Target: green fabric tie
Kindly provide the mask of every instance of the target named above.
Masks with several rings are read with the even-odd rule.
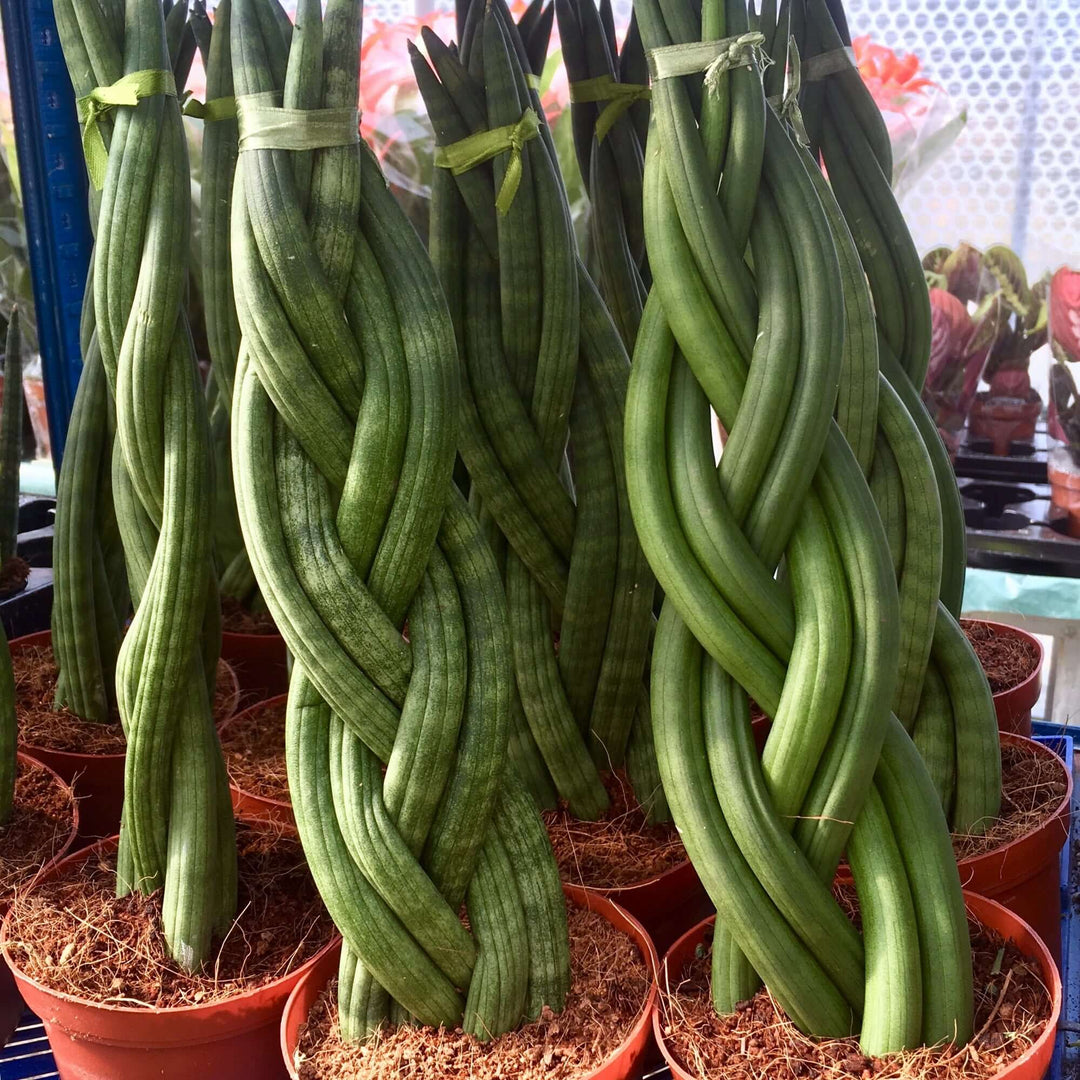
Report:
[[[184,104],[182,110],[184,115],[203,120],[208,123],[237,118],[237,108],[235,96],[228,96],[208,100],[204,103],[190,97]]]
[[[617,82],[610,73],[570,84],[570,99],[572,103],[606,103],[597,119],[595,132],[598,143],[602,141],[618,119],[636,102],[650,99],[651,91],[647,85]]]
[[[529,88],[539,93],[541,89],[541,80],[539,76],[531,73],[525,73],[524,76],[526,84]]]
[[[521,156],[524,145],[539,134],[540,124],[536,113],[531,107],[526,109],[517,123],[475,133],[449,145],[437,148],[434,165],[450,170],[455,176],[464,173],[506,151],[510,151],[510,156],[496,200],[496,208],[500,214],[506,214],[511,207],[521,181],[523,168]]]
[[[715,93],[721,76],[734,68],[751,65],[760,60],[765,37],[761,32],[753,31],[736,36],[714,41],[685,43],[657,48],[649,51],[648,62],[653,80],[676,78],[705,72],[705,86]]]
[[[239,126],[239,150],[275,149],[298,151],[309,151],[359,143],[359,112],[356,108],[302,109],[284,108],[277,104],[281,94],[271,91],[237,97],[236,101]]]
[[[831,75],[850,70],[855,69],[855,53],[852,47],[849,46],[832,50],[810,57],[803,62],[802,80],[807,83],[821,80]]]
[[[156,69],[147,69],[130,73],[109,86],[95,88],[76,102],[79,122],[83,125],[83,147],[88,173],[95,189],[101,190],[107,169],[108,155],[100,125],[101,118],[118,106],[136,107],[142,98],[163,94],[176,98],[175,80],[171,71]]]

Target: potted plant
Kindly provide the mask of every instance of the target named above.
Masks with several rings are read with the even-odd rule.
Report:
[[[511,631],[497,565],[478,520],[451,481],[458,430],[458,360],[452,322],[424,247],[385,184],[374,155],[358,139],[356,110],[361,6],[353,0],[331,0],[322,19],[318,0],[301,2],[285,79],[273,68],[277,31],[255,0],[234,0],[232,15],[233,76],[243,124],[257,143],[239,156],[234,199],[233,282],[243,340],[234,396],[233,464],[241,526],[258,582],[294,658],[285,724],[292,808],[309,864],[342,937],[335,1012],[343,1041],[353,1043],[408,1016],[443,1031],[423,1034],[442,1043],[463,1036],[487,1040],[564,1008],[571,979],[566,906],[539,813],[508,761],[513,701]],[[321,120],[305,143],[275,128],[259,104],[277,93],[300,129]],[[469,927],[458,917],[464,901]]]
[[[1048,475],[1053,503],[1064,511],[1069,534],[1080,539],[1080,398],[1070,366],[1080,358],[1080,335],[1077,328],[1080,309],[1080,274],[1063,266],[1052,277],[1049,289],[1049,336],[1054,362],[1050,371],[1050,403],[1048,413],[1048,430],[1058,443],[1051,448],[1048,460]]]
[[[547,819],[565,877],[611,895],[648,923],[653,933],[668,917],[684,918],[701,890],[671,827],[659,790],[643,674],[652,625],[653,582],[630,519],[623,469],[622,410],[629,364],[619,332],[634,336],[633,297],[625,294],[627,319],[619,328],[576,253],[565,195],[537,90],[510,91],[524,82],[529,54],[511,18],[496,4],[507,43],[491,42],[482,4],[472,4],[465,15],[459,56],[430,32],[422,34],[426,57],[413,49],[414,69],[439,145],[434,181],[431,250],[457,329],[465,392],[459,450],[471,483],[470,498],[480,507],[500,557],[514,632],[516,686],[520,702],[511,751]],[[516,186],[516,167],[457,168],[456,157],[479,122],[469,102],[484,87],[491,130],[529,124],[521,154],[523,180]],[[555,274],[550,286],[525,296],[516,284],[527,272],[528,246],[512,242],[511,235],[550,237],[541,266],[527,273]],[[511,73],[503,84],[489,82],[483,47],[509,53]],[[606,48],[606,31],[595,21],[575,32],[573,49]],[[522,311],[520,335],[500,313],[511,304]],[[620,119],[620,134],[636,140],[628,113]],[[451,224],[464,215],[471,224],[467,230]],[[560,311],[579,314],[564,324]],[[598,185],[612,182],[607,167]],[[561,327],[557,338],[543,327]]]
[[[884,125],[846,53],[851,41],[840,4],[813,0],[790,48],[786,24],[754,26],[729,7],[719,42],[714,10],[637,5],[642,36],[653,57],[653,119],[645,171],[647,251],[654,281],[637,337],[626,415],[627,471],[635,524],[665,597],[652,654],[653,733],[665,792],[690,856],[719,912],[711,947],[711,1008],[717,1015],[739,1012],[760,986],[803,1034],[829,1039],[859,1034],[860,1052],[869,1058],[942,1042],[963,1045],[974,1034],[971,946],[951,832],[981,833],[997,818],[1002,796],[1001,756],[992,698],[982,668],[957,622],[964,581],[964,526],[949,460],[919,396],[929,362],[933,323],[923,270],[890,189],[891,148]],[[845,848],[863,917],[861,936],[831,888]],[[773,1041],[756,1003],[747,1010],[758,1070],[768,1074]],[[768,63],[789,75],[779,108],[766,100],[761,71]],[[773,721],[760,763],[750,723],[750,697]],[[708,428],[710,406],[730,435],[715,471]],[[715,506],[708,548],[690,510]],[[807,79],[794,78],[800,57],[808,64]],[[773,576],[783,558],[785,587]],[[752,582],[762,599],[747,602]]]
[[[983,253],[966,243],[953,250],[936,248],[923,259],[933,299],[935,285],[946,290],[970,311],[974,326],[968,331],[973,364],[981,357],[984,364],[982,376],[990,387],[968,400],[968,393],[961,393],[957,408],[970,407],[970,430],[975,437],[989,440],[995,455],[1006,456],[1012,442],[1030,440],[1043,403],[1030,384],[1029,369],[1031,355],[1046,343],[1048,275],[1030,287],[1021,259],[1003,245],[995,245]],[[934,380],[929,377],[923,394],[936,395],[949,388],[938,386],[939,374]],[[967,390],[969,378],[961,384]]]
[[[102,90],[83,97],[84,143],[92,185],[101,192],[92,283],[97,357],[100,387],[116,424],[113,495],[135,613],[116,655],[116,697],[126,738],[121,833],[58,864],[15,904],[5,920],[5,955],[23,995],[45,1022],[59,1069],[100,1077],[182,1076],[204,1065],[209,1075],[271,1075],[277,1059],[274,1033],[283,1002],[308,961],[330,940],[331,927],[292,838],[235,828],[212,710],[218,651],[216,581],[210,557],[210,431],[184,306],[190,203],[187,151],[161,5],[155,0],[135,0],[123,10],[76,2],[57,5],[62,40],[76,86],[121,84],[135,91],[104,130],[101,123]],[[140,926],[139,945],[103,956],[100,942],[114,941],[120,924]],[[278,920],[293,903],[292,933],[281,935]],[[48,948],[58,933],[69,944],[58,958]]]

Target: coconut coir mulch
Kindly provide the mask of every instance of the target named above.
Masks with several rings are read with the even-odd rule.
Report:
[[[22,649],[12,655],[15,680],[20,743],[27,746],[66,752],[104,755],[124,753],[126,745],[119,717],[115,713],[112,721],[105,724],[84,720],[65,708],[53,708],[57,675],[57,669],[51,645],[38,645]],[[218,669],[214,706],[215,716],[220,718],[223,710],[231,701],[234,687],[226,665],[221,662]]]
[[[953,834],[953,846],[958,858],[968,858],[983,854],[1021,837],[1042,824],[1059,806],[1067,790],[1067,781],[1058,758],[1035,744],[1001,743],[1002,771],[1002,801],[1000,815],[982,835]]]
[[[31,880],[37,872],[59,855],[72,832],[74,805],[71,791],[42,766],[18,761],[12,817],[0,830],[0,909],[4,909],[13,891]]]
[[[202,974],[186,974],[167,955],[161,930],[161,892],[115,897],[115,854],[89,859],[72,868],[62,879],[49,881],[15,898],[8,951],[21,971],[52,989],[99,1003],[166,1008],[208,1003],[263,985],[289,973],[328,943],[336,933],[315,888],[298,841],[281,833],[237,826],[239,886],[237,917]]]
[[[222,631],[239,634],[270,635],[278,632],[272,617],[268,611],[253,612],[234,597],[222,596],[221,600],[222,618]]]
[[[256,708],[232,720],[222,733],[221,741],[230,781],[234,786],[249,794],[288,803],[290,799],[285,760],[285,703],[281,702]]]
[[[669,823],[650,825],[624,772],[616,771],[603,776],[611,803],[608,809],[597,821],[582,821],[572,816],[564,804],[554,811],[546,811],[543,816],[563,881],[595,888],[615,888],[637,884],[657,875],[686,860],[686,854],[675,826]]]
[[[983,668],[993,693],[998,693],[1012,688],[1020,684],[1032,674],[1038,665],[1039,656],[1038,651],[1032,643],[1024,638],[998,632],[994,627],[978,620],[961,620],[961,625]]]
[[[570,1080],[593,1071],[625,1040],[642,1012],[651,981],[649,969],[631,938],[611,925],[602,915],[572,906],[568,911],[572,975],[572,983],[565,1010],[557,1015],[547,1009],[539,1020],[485,1044],[462,1032],[406,1025],[380,1034],[368,1044],[342,1044],[337,1019],[335,983],[331,983],[313,1006],[299,1040],[301,1080],[445,1080],[452,1077],[486,1080],[511,1077],[515,1080]]]
[[[965,1047],[924,1048],[873,1060],[861,1054],[857,1039],[816,1040],[803,1036],[765,989],[728,1016],[718,1016],[713,1008],[709,986],[711,950],[705,947],[681,972],[670,972],[668,986],[661,985],[661,1007],[667,1046],[686,1071],[699,1078],[722,1076],[730,1080],[986,1080],[1024,1053],[1040,1035],[1051,1012],[1051,1001],[1037,965],[991,930],[969,922],[972,932],[975,1002],[975,1038]]]
[[[28,562],[16,555],[8,558],[0,565],[0,598],[9,597],[25,589],[29,576],[31,568]]]

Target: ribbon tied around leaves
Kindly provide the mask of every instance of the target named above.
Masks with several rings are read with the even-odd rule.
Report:
[[[108,155],[100,125],[101,119],[118,106],[136,107],[141,99],[161,94],[176,97],[177,93],[172,71],[160,69],[146,69],[127,74],[109,86],[97,87],[76,101],[78,118],[83,127],[83,147],[88,173],[95,189],[102,190],[108,160]]]
[[[609,73],[570,84],[570,100],[574,103],[606,103],[598,116],[595,128],[597,141],[601,142],[619,118],[636,102],[651,98],[651,90],[647,85],[617,82]]]
[[[506,214],[511,207],[521,181],[523,168],[521,157],[523,146],[540,133],[540,123],[536,112],[530,107],[525,110],[517,123],[477,132],[452,144],[438,148],[435,157],[435,165],[450,170],[455,176],[466,172],[506,151],[511,153],[503,179],[496,198],[496,208],[500,214]]]
[[[756,31],[713,41],[691,42],[661,47],[649,50],[648,59],[651,76],[654,80],[676,78],[705,72],[705,86],[714,92],[722,75],[735,68],[767,63],[767,58],[763,51],[764,35]]]

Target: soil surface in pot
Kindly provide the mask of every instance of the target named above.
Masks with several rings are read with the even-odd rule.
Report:
[[[337,933],[319,898],[298,840],[272,831],[237,825],[239,888],[236,920],[202,974],[192,975],[181,970],[166,954],[161,927],[162,892],[115,897],[115,854],[84,860],[70,867],[63,877],[51,880],[18,898],[13,906],[10,955],[23,973],[53,990],[98,1003],[165,1008],[209,1003],[261,986],[289,973],[314,955]]]
[[[1036,961],[1028,961],[1014,946],[989,929],[971,922],[975,997],[975,1036],[966,1048],[925,1048],[873,1060],[861,1054],[857,1038],[815,1041],[801,1033],[764,989],[728,1016],[718,1016],[713,1008],[709,984],[711,948],[702,949],[683,972],[668,973],[674,990],[669,994],[661,993],[665,1038],[670,1052],[690,1074],[703,1078],[722,1076],[737,1080],[844,1080],[851,1078],[882,1080],[980,1080],[991,1077],[1028,1050],[1041,1033],[1051,1012],[1051,1002]]]
[[[19,760],[12,817],[0,830],[0,904],[5,906],[12,892],[29,881],[33,875],[60,854],[72,832],[74,806],[71,792],[43,767]]]
[[[53,706],[57,676],[57,669],[51,645],[40,645],[20,650],[12,656],[16,688],[16,702],[19,725],[19,737],[21,745],[72,753],[105,754],[124,753],[126,745],[119,717],[114,708],[114,718],[110,723],[102,724],[84,720],[65,708],[57,710]],[[214,706],[217,717],[232,700],[233,684],[226,664],[219,663]]]
[[[649,825],[645,812],[635,798],[632,786],[623,772],[605,773],[604,780],[610,799],[609,809],[597,821],[582,821],[571,815],[564,804],[554,811],[545,811],[543,816],[563,881],[599,889],[615,888],[635,885],[658,875],[685,861],[687,857],[677,831],[672,823]]]
[[[557,1015],[546,1009],[539,1020],[485,1044],[462,1032],[405,1025],[381,1035],[369,1044],[342,1044],[337,1021],[336,980],[329,985],[312,1008],[299,1040],[301,1080],[395,1080],[406,1075],[411,1080],[443,1080],[449,1076],[479,1080],[512,1077],[516,1080],[570,1080],[595,1070],[626,1039],[642,1011],[651,981],[648,967],[632,938],[616,928],[599,913],[571,906],[568,911],[572,973],[572,983],[565,1010]]]
[[[992,692],[996,694],[1010,689],[1020,684],[1034,672],[1038,664],[1039,654],[1033,643],[1022,637],[1000,633],[993,627],[978,620],[961,620],[961,625],[969,641],[974,649],[987,676]]]
[[[222,734],[222,746],[230,781],[234,786],[249,794],[288,803],[290,799],[285,760],[285,702],[280,702],[256,708],[232,720]]]
[[[9,597],[25,589],[31,569],[29,563],[17,555],[13,555],[0,564],[0,598]]]
[[[1000,815],[986,832],[977,836],[953,834],[953,847],[959,859],[981,855],[1027,834],[1043,823],[1059,806],[1067,791],[1067,781],[1056,757],[1035,744],[1003,742],[1001,746],[1002,772],[1002,802]]]
[[[233,597],[221,596],[222,616],[222,631],[239,634],[270,635],[277,633],[277,628],[269,612],[252,612],[238,600]]]

